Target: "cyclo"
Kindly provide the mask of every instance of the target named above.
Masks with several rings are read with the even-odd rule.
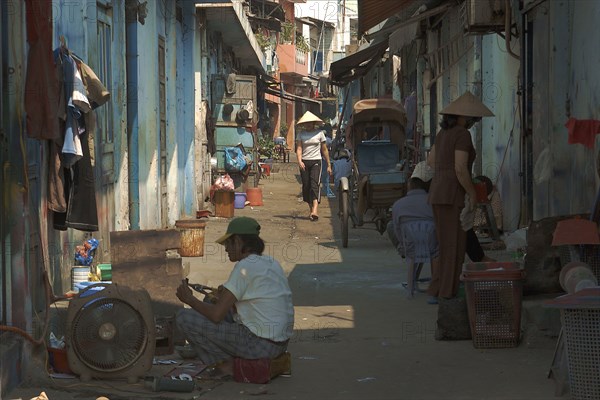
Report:
[[[363,226],[365,222],[374,223],[378,232],[383,234],[391,217],[391,207],[395,201],[406,194],[409,165],[406,161],[405,129],[406,123],[406,114],[402,105],[391,99],[366,99],[358,101],[354,106],[352,114],[345,130],[346,147],[352,151],[352,173],[347,177],[342,177],[338,188],[339,212],[343,248],[348,247],[348,225],[351,218],[353,228]]]

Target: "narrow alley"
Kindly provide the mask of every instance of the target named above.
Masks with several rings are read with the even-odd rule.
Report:
[[[278,377],[266,385],[236,383],[230,379],[198,381],[199,390],[189,393],[162,392],[154,393],[139,384],[131,385],[111,380],[84,383],[56,379],[43,386],[17,389],[7,399],[29,399],[45,390],[50,399],[94,399],[102,394],[112,400],[139,398],[154,399],[269,399],[395,400],[399,399],[490,400],[548,400],[561,398],[554,396],[554,382],[546,377],[554,355],[555,339],[526,331],[518,348],[485,350],[474,348],[471,340],[453,341],[435,341],[437,305],[427,305],[425,293],[418,293],[414,299],[407,299],[402,283],[406,280],[406,267],[385,235],[381,236],[373,227],[350,228],[349,248],[341,248],[337,199],[324,197],[321,204],[321,218],[315,222],[309,221],[306,204],[299,201],[300,186],[297,163],[277,163],[271,176],[261,181],[264,206],[235,209],[235,216],[250,216],[259,221],[269,254],[279,260],[288,275],[293,294],[295,317],[294,334],[287,349],[292,355],[292,377]],[[226,280],[233,265],[227,258],[222,246],[213,242],[224,233],[229,220],[225,218],[209,218],[206,229],[204,257],[183,259],[189,263],[189,281],[215,287]],[[508,253],[499,251],[490,253],[499,259],[511,257]],[[183,361],[176,354],[162,358]]]

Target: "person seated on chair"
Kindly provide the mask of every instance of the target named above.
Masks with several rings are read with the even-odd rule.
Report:
[[[423,219],[424,220],[433,221],[433,213],[431,205],[427,201],[428,191],[431,180],[433,177],[433,171],[424,160],[416,165],[408,183],[408,191],[406,195],[395,202],[392,208],[392,220],[388,225],[388,235],[400,254],[404,256],[405,250],[401,241],[400,219],[404,217],[403,221]],[[472,262],[477,262],[496,261],[486,256],[472,228],[467,233],[467,241],[466,252]],[[436,257],[432,259],[432,269],[439,266],[439,260],[436,253]],[[431,297],[428,302],[435,304],[435,300]],[[438,245],[437,240],[432,248],[437,249]]]
[[[219,365],[223,372],[231,373],[234,358],[253,359],[268,358],[272,359],[284,354],[293,331],[294,311],[291,292],[286,275],[278,262],[271,257],[262,254],[266,245],[259,236],[260,226],[256,220],[248,217],[237,217],[230,222],[225,235],[217,239],[217,243],[224,245],[230,260],[236,263],[228,279],[220,288],[215,304],[203,301],[195,297],[187,283],[183,282],[177,289],[177,298],[192,308],[181,309],[176,316],[176,324],[187,340],[196,351],[200,360],[207,365]]]
[[[350,150],[343,149],[338,152],[338,158],[333,160],[332,165],[332,172],[334,180],[334,189],[336,193],[337,191],[342,177],[349,177],[352,172],[352,165],[351,154]]]
[[[395,202],[392,207],[392,219],[388,226],[388,234],[396,244],[397,251],[404,256],[411,249],[405,249],[402,239],[402,232],[401,223],[420,220],[433,222],[433,211],[427,200],[429,186],[433,175],[432,169],[427,165],[424,160],[416,165],[408,183],[408,191],[406,195]],[[431,269],[437,268],[439,264],[438,253],[438,243],[433,235],[430,245],[431,255]],[[390,232],[390,224],[393,227]]]
[[[500,196],[497,189],[489,177],[483,175],[473,178],[474,181],[485,183],[487,194],[487,198],[490,203],[498,232],[502,235],[503,229],[502,230],[503,225],[502,204]],[[479,208],[475,209],[474,224],[474,228],[477,232],[482,228],[488,225],[486,217],[483,211]]]

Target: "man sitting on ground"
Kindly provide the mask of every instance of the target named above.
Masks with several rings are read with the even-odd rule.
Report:
[[[196,298],[187,283],[183,282],[178,288],[176,294],[179,299],[190,307],[178,311],[176,318],[177,326],[196,351],[199,359],[205,364],[218,366],[223,373],[233,374],[234,358],[249,359],[273,359],[285,356],[289,340],[293,333],[294,313],[292,295],[287,278],[280,264],[273,258],[263,254],[266,245],[259,236],[260,226],[256,220],[248,217],[237,217],[229,223],[226,234],[216,241],[223,245],[231,261],[236,263],[227,280],[223,285],[214,304]]]

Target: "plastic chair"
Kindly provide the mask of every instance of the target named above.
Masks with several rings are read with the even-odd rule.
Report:
[[[404,254],[407,261],[408,268],[407,275],[407,284],[408,296],[412,298],[414,295],[414,291],[420,276],[421,270],[425,262],[431,263],[437,250],[436,248],[431,248],[431,243],[437,243],[434,222],[429,220],[414,220],[400,223],[404,248]]]

